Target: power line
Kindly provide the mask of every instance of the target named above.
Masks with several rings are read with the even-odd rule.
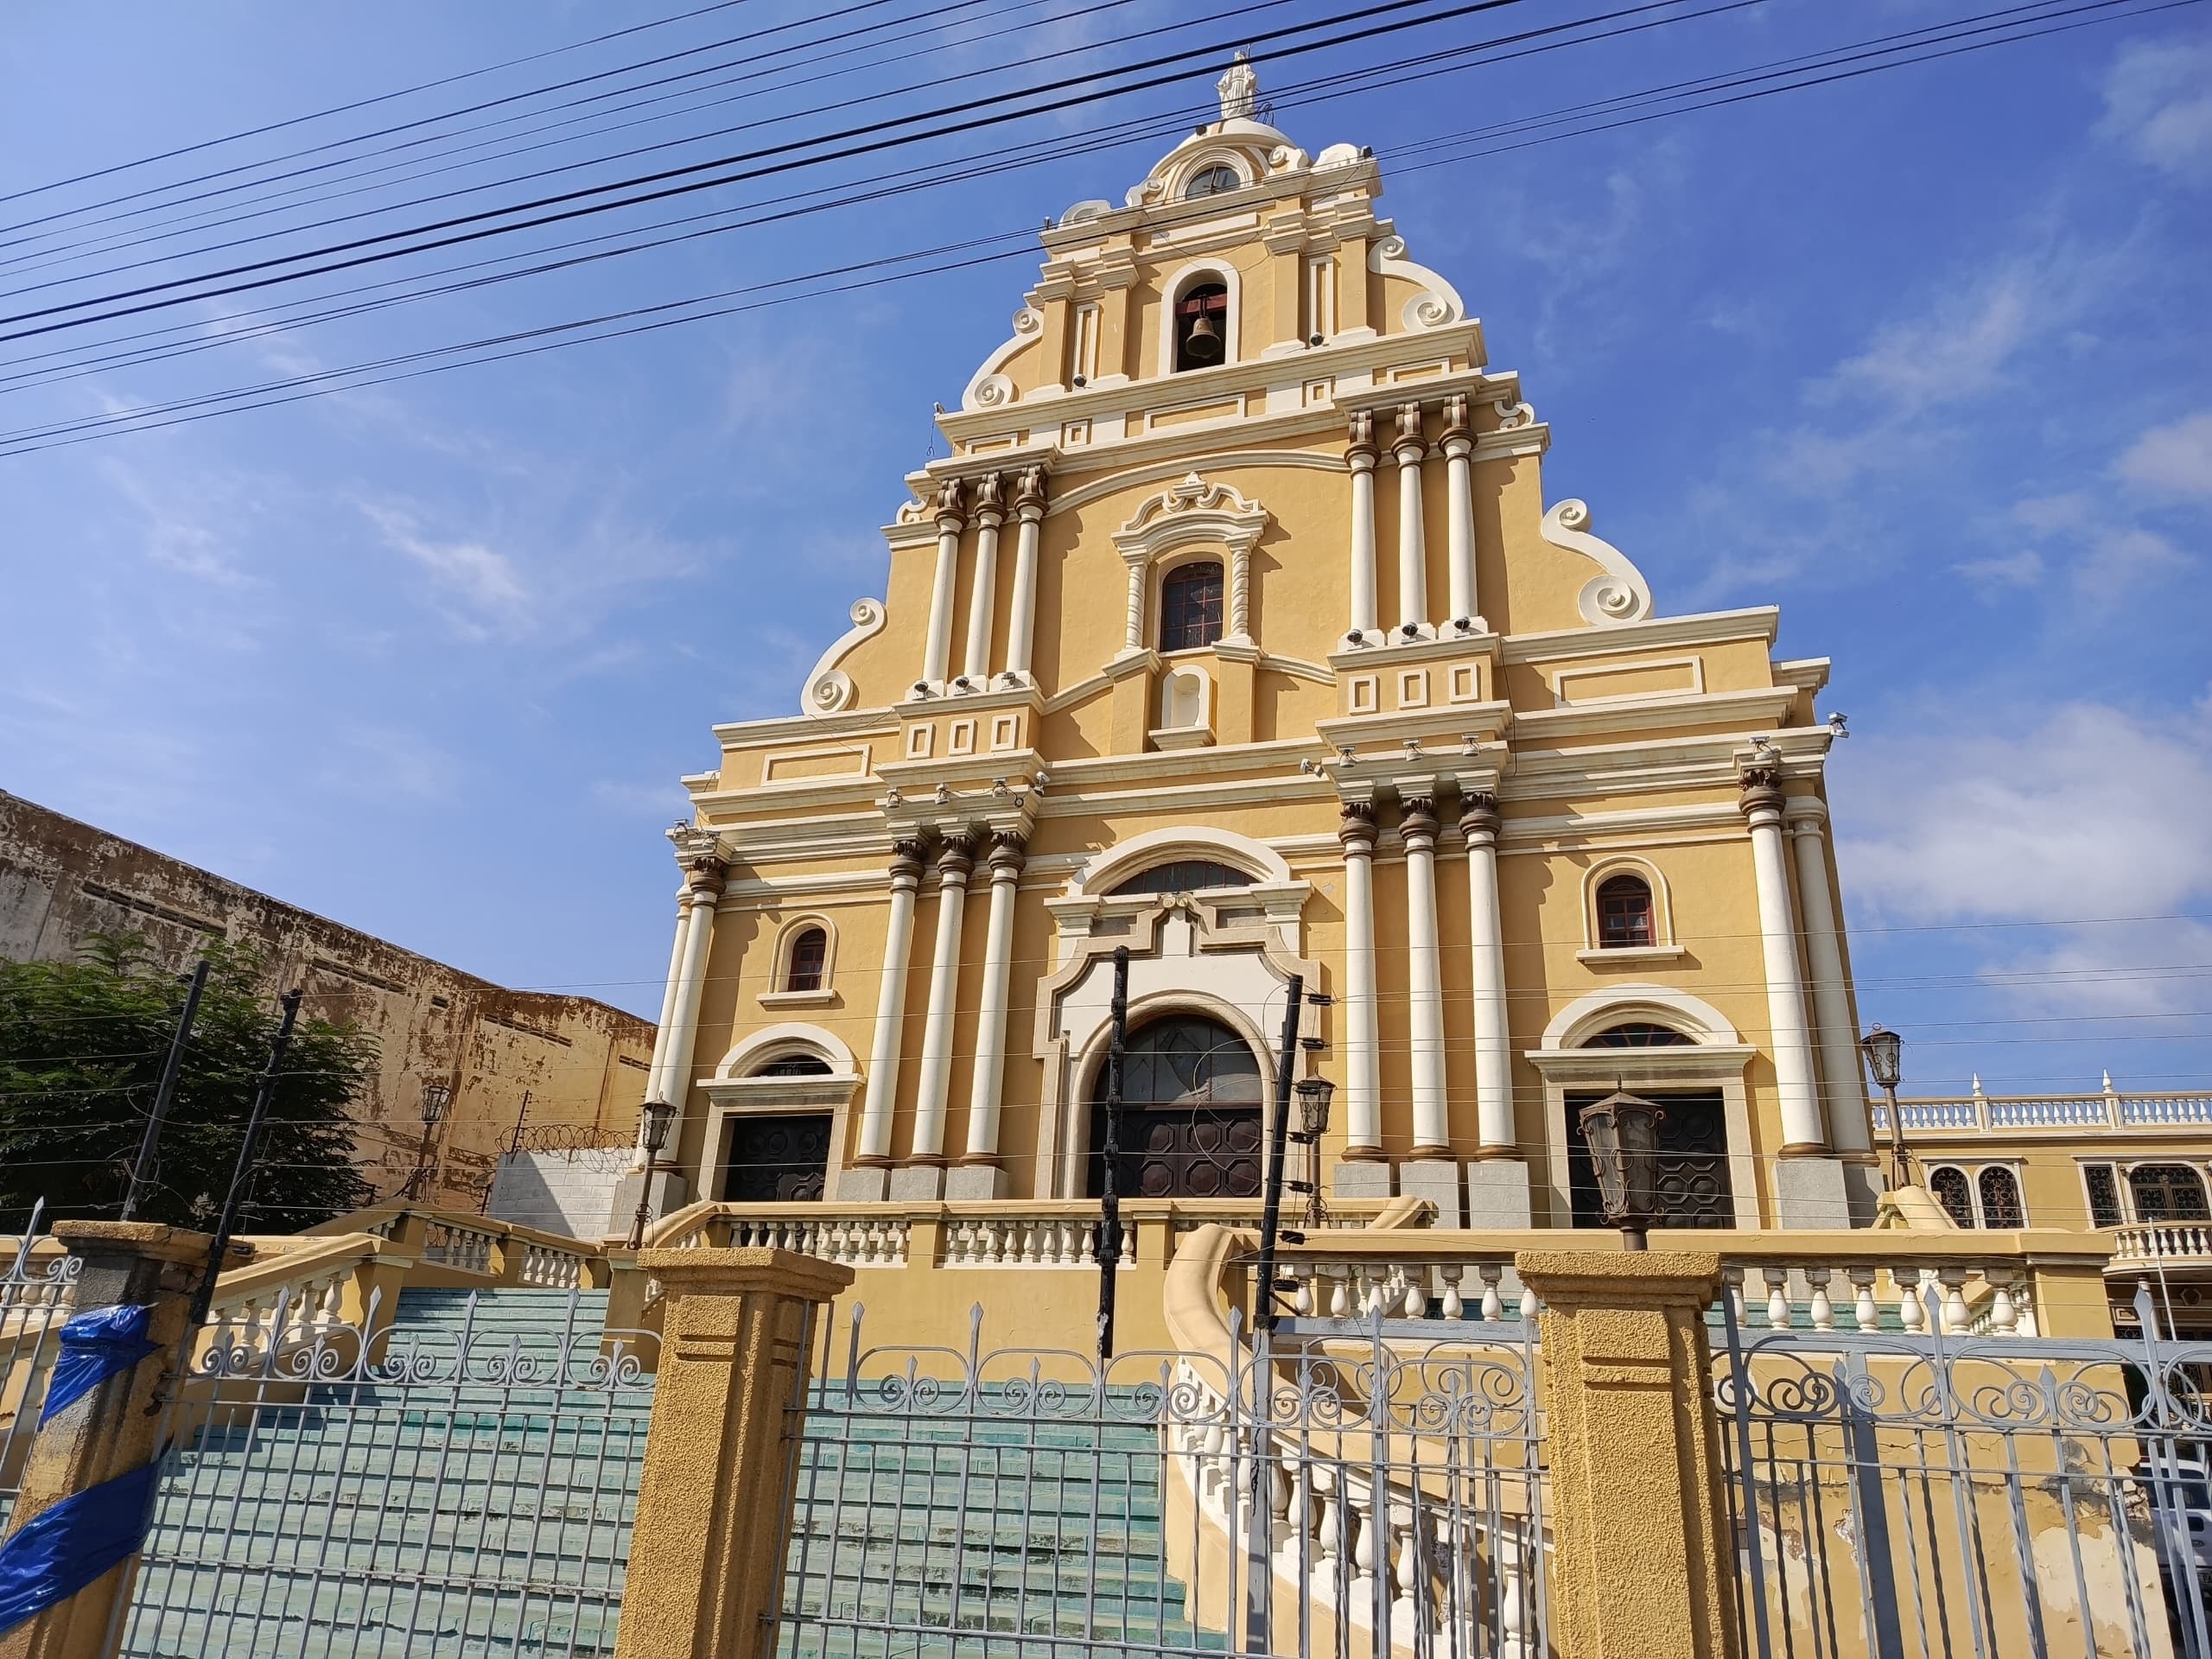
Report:
[[[760,308],[761,305],[785,303],[794,298],[816,297],[811,295],[791,295],[750,304],[708,309],[689,316],[667,319],[632,327],[612,327],[601,334],[584,335],[582,339],[561,339],[499,352],[466,363],[435,364],[428,367],[403,368],[397,372],[374,374],[379,369],[420,362],[423,358],[489,350],[495,346],[515,345],[519,339],[554,335],[597,327],[645,314],[683,309],[705,304],[708,301],[732,293],[751,290],[725,290],[721,294],[695,296],[690,301],[670,302],[654,307],[636,308],[627,312],[611,313],[530,331],[435,348],[405,355],[404,358],[358,365],[341,370],[322,371],[312,377],[298,377],[252,387],[237,388],[224,393],[202,394],[190,398],[142,406],[52,424],[42,428],[28,428],[0,435],[0,455],[29,454],[42,449],[91,440],[118,429],[158,429],[171,425],[191,423],[214,415],[234,412],[233,408],[204,408],[210,404],[230,403],[237,409],[260,408],[353,387],[376,385],[442,372],[448,368],[497,361],[569,345],[622,337],[682,322],[703,321]],[[1746,94],[1745,97],[1771,95],[1775,92],[1799,90],[1802,86],[1825,84],[1829,79],[1855,78],[1855,75],[1906,66],[1929,58],[1955,55],[1959,51],[2012,42],[2058,31],[2056,29],[2019,32],[1991,41],[1983,41],[1967,48],[1895,59],[1891,62],[1870,66],[1847,74],[1764,89],[1763,92]],[[1617,122],[1600,127],[1580,129],[1572,132],[1558,133],[1511,145],[1500,146],[1499,150],[1529,148],[1532,144],[1584,135],[1591,131],[1611,130],[1612,126],[1634,124],[1632,122]],[[1651,119],[1672,114],[1690,113],[1721,103],[1743,101],[1742,99],[1716,99],[1703,105],[1691,105],[1640,118]],[[353,374],[374,374],[374,378],[348,382],[346,385],[311,385],[308,391],[290,390]],[[2129,0],[2089,0],[2089,3],[2075,8],[2076,10],[2101,10],[2129,3]],[[1427,162],[1399,169],[1402,174],[1467,158],[1465,156]],[[2166,3],[2149,8],[2150,11],[2173,9],[2175,6],[2196,3],[2197,0],[2165,0]],[[1623,98],[1662,98],[1670,95],[1674,89],[1662,88],[1645,94],[1622,95]],[[761,285],[779,287],[810,280],[824,272]],[[1456,141],[1465,134],[1450,139],[1424,141],[1412,149]],[[796,209],[795,212],[824,210],[836,202],[818,204],[817,207]],[[938,274],[934,270],[905,273],[908,276]],[[1529,124],[1543,118],[1506,124],[1508,128]],[[824,290],[832,293],[848,291],[846,285]],[[289,391],[289,395],[261,396],[264,392]],[[1033,157],[1017,164],[1033,164],[1044,157]],[[1381,70],[1355,72],[1357,75],[1382,73]],[[1601,103],[1618,104],[1621,99],[1600,100]],[[2075,28],[2087,25],[2076,22],[2062,27]],[[199,410],[199,414],[177,412],[188,410]],[[2092,17],[2089,22],[2118,20]],[[185,349],[200,349],[204,341]],[[1478,151],[1476,154],[1498,153],[1498,150]],[[454,285],[456,288],[472,286],[471,283]],[[258,398],[254,402],[239,402],[240,399]],[[174,418],[150,418],[173,415]],[[1001,257],[1014,257],[1011,251]],[[2142,11],[2126,16],[2145,15]],[[1757,79],[1766,79],[1763,72]],[[633,250],[614,250],[615,253]],[[1573,41],[1558,44],[1576,44]]]

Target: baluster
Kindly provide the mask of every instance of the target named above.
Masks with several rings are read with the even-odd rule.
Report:
[[[1310,1481],[1308,1461],[1294,1449],[1284,1453],[1281,1460],[1287,1488],[1287,1497],[1281,1514],[1281,1524],[1280,1554],[1293,1573],[1299,1569],[1300,1554],[1311,1540],[1314,1506]]]
[[[1522,1541],[1517,1532],[1493,1533],[1491,1553],[1492,1593],[1496,1599],[1500,1638],[1497,1649],[1497,1659],[1531,1659],[1534,1650],[1529,1638],[1529,1595],[1524,1570]]]
[[[1855,1288],[1853,1313],[1857,1328],[1864,1332],[1875,1331],[1878,1325],[1878,1313],[1872,1290],[1876,1272],[1874,1268],[1855,1266],[1847,1269],[1847,1275]]]
[[[1541,1308],[1539,1300],[1534,1290],[1524,1285],[1519,1301],[1518,1311],[1520,1319],[1523,1324],[1534,1324]]]
[[[1465,1309],[1459,1289],[1465,1268],[1458,1265],[1447,1265],[1440,1269],[1442,1283],[1441,1313],[1445,1319],[1456,1320],[1464,1318]]]
[[[1085,1222],[1078,1226],[1079,1249],[1079,1265],[1087,1268],[1095,1267],[1096,1263],[1097,1228],[1095,1224]]]
[[[1313,1465],[1312,1478],[1317,1500],[1318,1538],[1312,1581],[1319,1585],[1325,1600],[1340,1608],[1344,1605],[1343,1586],[1345,1567],[1340,1553],[1342,1505],[1335,1469],[1324,1462]]]
[[[1743,1293],[1744,1270],[1740,1265],[1726,1264],[1722,1268],[1722,1278],[1726,1294],[1728,1298],[1735,1323],[1740,1328],[1747,1325],[1747,1313]]]
[[[1970,1319],[1963,1295],[1963,1284],[1970,1270],[1963,1266],[1946,1266],[1936,1269],[1936,1278],[1945,1289],[1942,1312],[1945,1334],[1965,1333],[1970,1327]]]
[[[1339,1319],[1349,1318],[1351,1309],[1351,1274],[1349,1268],[1331,1270],[1328,1310],[1331,1317]]]
[[[1478,1266],[1478,1273],[1484,1287],[1480,1303],[1480,1318],[1485,1322],[1497,1322],[1503,1319],[1503,1312],[1500,1287],[1503,1269],[1503,1263],[1484,1263]]]
[[[1403,1315],[1408,1319],[1426,1318],[1428,1301],[1424,1274],[1416,1269],[1404,1273],[1405,1285],[1402,1300]]]
[[[1420,1534],[1410,1507],[1395,1504],[1389,1508],[1389,1536],[1393,1556],[1393,1579],[1391,1594],[1391,1619],[1395,1641],[1402,1626],[1403,1639],[1410,1644],[1425,1622],[1421,1580],[1423,1576]]]
[[[1825,1267],[1812,1267],[1803,1269],[1810,1291],[1809,1312],[1812,1328],[1816,1331],[1827,1332],[1834,1330],[1834,1310],[1827,1290],[1833,1270]]]
[[[1375,1588],[1377,1561],[1377,1542],[1376,1534],[1375,1496],[1370,1487],[1363,1502],[1347,1491],[1352,1529],[1352,1574],[1350,1606],[1363,1607],[1369,1605]]]
[[[1917,1290],[1920,1271],[1916,1266],[1897,1266],[1891,1268],[1891,1276],[1898,1294],[1898,1315],[1901,1326],[1905,1332],[1917,1335],[1925,1330],[1925,1312]]]
[[[1992,1288],[1990,1323],[1993,1333],[2001,1336],[2017,1335],[2018,1312],[2012,1294],[2012,1270],[2005,1268],[1984,1267],[1984,1278]]]
[[[1315,1310],[1316,1296],[1317,1271],[1309,1268],[1304,1275],[1297,1280],[1298,1287],[1293,1298],[1294,1311],[1300,1317],[1310,1317]],[[1294,1263],[1291,1270],[1295,1273],[1297,1269]]]
[[[1766,1314],[1770,1327],[1778,1330],[1789,1329],[1790,1323],[1790,1305],[1786,1293],[1789,1268],[1769,1266],[1762,1268],[1762,1272],[1770,1291],[1766,1306]]]

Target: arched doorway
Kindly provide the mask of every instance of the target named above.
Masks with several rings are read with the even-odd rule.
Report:
[[[823,1198],[832,1118],[829,1112],[789,1112],[750,1110],[730,1116],[721,1197],[724,1201],[745,1203],[815,1202]],[[798,1053],[774,1058],[749,1073],[753,1077],[807,1079],[830,1075],[831,1067],[817,1055]]]
[[[1116,1192],[1130,1198],[1254,1197],[1262,1191],[1263,1071],[1249,1046],[1229,1027],[1203,1015],[1184,1013],[1154,1019],[1130,1033],[1125,1051]],[[1093,1089],[1086,1192],[1094,1198],[1103,1192],[1106,1122],[1105,1068],[1102,1067]]]

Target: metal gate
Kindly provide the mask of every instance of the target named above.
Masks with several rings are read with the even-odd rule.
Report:
[[[1831,1329],[1789,1328],[1811,1315],[1780,1299],[1759,1325],[1732,1294],[1722,1299],[1714,1365],[1738,1548],[1745,1652],[1758,1658],[1971,1654],[1975,1659],[2118,1655],[2212,1658],[2204,1595],[2212,1586],[2212,1504],[2206,1495],[2207,1403],[2212,1345],[2163,1340],[2147,1292],[2137,1300],[2143,1338],[2105,1340],[1961,1335],[1937,1289],[1928,1290],[1921,1332],[1855,1328],[1852,1312],[1817,1303]]]
[[[0,1532],[7,1528],[20,1487],[52,1367],[58,1354],[60,1329],[73,1312],[74,1288],[82,1259],[67,1255],[49,1238],[40,1249],[43,1203],[35,1205],[23,1234],[0,1245]]]
[[[1376,1319],[1356,1339],[1315,1340],[1270,1353],[1265,1334],[1249,1344],[1234,1319],[1226,1353],[1133,1352],[1102,1366],[1075,1352],[984,1346],[978,1306],[966,1349],[870,1347],[858,1308],[847,1332],[827,1333],[824,1353],[791,1446],[793,1526],[774,1649],[791,1659],[829,1654],[856,1659],[1058,1659],[1079,1653],[1243,1652],[1356,1659],[1469,1659],[1542,1654],[1545,1476],[1537,1426],[1534,1340],[1396,1346]]]
[[[652,1397],[650,1332],[601,1332],[595,1296],[538,1292],[410,1292],[398,1322],[380,1325],[374,1300],[360,1328],[320,1317],[315,1306],[281,1300],[259,1315],[221,1321],[174,1402],[154,1520],[115,1650],[133,1659],[425,1658],[482,1655],[592,1656],[612,1653]]]

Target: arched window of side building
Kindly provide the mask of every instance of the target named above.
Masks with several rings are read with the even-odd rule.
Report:
[[[1983,1225],[1992,1229],[2017,1229],[2024,1224],[2024,1212],[2018,1178],[2012,1169],[2003,1166],[1986,1166],[1979,1172],[1977,1181]]]
[[[1965,1171],[1954,1166],[1938,1166],[1929,1172],[1928,1186],[1931,1194],[1961,1229],[1973,1229],[1976,1224],[1972,1187]]]
[[[2185,1163],[2140,1164],[2130,1169],[2127,1176],[2136,1220],[2143,1223],[2212,1220],[2212,1207],[2208,1207],[2204,1181],[2197,1171]]]
[[[1649,947],[1655,943],[1653,897],[1649,885],[1639,875],[1623,874],[1610,877],[1600,885],[1596,893],[1599,949],[1623,949]]]

